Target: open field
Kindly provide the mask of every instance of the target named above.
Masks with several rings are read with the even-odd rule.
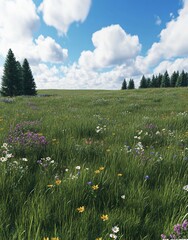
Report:
[[[13,99],[0,98],[0,142],[1,146],[0,179],[0,240],[41,240],[54,237],[64,240],[106,240],[113,239],[130,240],[160,240],[162,232],[168,235],[173,232],[173,226],[178,223],[182,223],[187,213],[188,192],[182,189],[188,182],[188,173],[187,169],[188,159],[188,88],[182,88],[172,89],[155,89],[116,91],[73,91],[53,90],[39,91],[39,97],[17,97]]]

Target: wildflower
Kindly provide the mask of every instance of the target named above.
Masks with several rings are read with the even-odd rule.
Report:
[[[110,234],[110,238],[117,239],[117,235],[114,234]]]
[[[109,219],[108,215],[104,215],[104,213],[101,217],[101,218],[103,221],[107,221]]]
[[[183,187],[183,191],[184,190],[188,191],[188,185],[187,185]]]
[[[75,168],[76,170],[80,170],[82,168],[80,166],[76,166]]]
[[[47,185],[47,187],[52,188],[53,186],[54,185],[51,184]]]
[[[26,158],[22,158],[22,162],[23,161],[27,162],[29,160]]]
[[[166,239],[166,235],[162,234],[161,233],[161,238],[164,239]]]
[[[176,234],[179,235],[180,235],[181,229],[181,224],[178,224],[174,226],[174,232],[178,233]]]
[[[7,160],[7,158],[3,157],[1,157],[0,160],[2,162],[6,162]]]
[[[96,170],[95,173],[98,174],[100,173],[100,170]]]
[[[90,181],[86,183],[89,185],[91,185],[93,183]]]
[[[122,173],[118,173],[117,175],[118,177],[122,177],[124,175]]]
[[[68,172],[70,170],[66,168],[65,171],[66,172]]]
[[[146,179],[144,180],[148,180],[149,178],[149,176],[147,174],[144,178]]]
[[[62,181],[58,179],[55,181],[56,185],[60,185],[61,182]]]
[[[102,171],[104,170],[104,167],[100,167],[99,170]]]
[[[116,226],[112,227],[113,234],[114,233],[120,232],[119,231],[119,227],[117,226]]]
[[[81,213],[85,211],[85,207],[84,206],[80,206],[82,207],[77,208],[77,210],[80,214]]]
[[[49,240],[49,238],[48,237],[44,237],[43,240]]]
[[[92,189],[95,190],[99,189],[99,186],[98,185],[94,185],[93,184]]]
[[[182,224],[182,228],[185,230],[187,230],[188,222],[188,220],[186,219],[185,219]]]
[[[98,237],[100,238],[96,238],[95,240],[102,240],[102,237]]]
[[[124,199],[125,199],[125,195],[122,195],[121,198]]]

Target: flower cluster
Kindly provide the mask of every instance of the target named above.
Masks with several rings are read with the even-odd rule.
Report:
[[[46,169],[50,166],[55,164],[55,161],[50,158],[52,157],[45,157],[47,158],[42,158],[39,160],[37,160],[37,162],[41,167],[42,165],[43,169]]]
[[[179,223],[174,226],[174,232],[168,236],[164,234],[161,234],[161,238],[164,239],[178,239],[187,238],[188,236],[188,220],[186,219],[181,223],[183,224],[179,224]]]
[[[105,126],[98,125],[95,130],[97,134],[98,133],[102,133],[106,131],[106,125],[103,125]]]
[[[7,140],[9,144],[23,148],[39,147],[43,147],[47,145],[47,141],[45,135],[44,137],[41,133],[37,133],[36,130],[38,123],[38,121],[27,121],[16,125],[15,128],[11,128],[11,129],[9,132],[8,140]]]

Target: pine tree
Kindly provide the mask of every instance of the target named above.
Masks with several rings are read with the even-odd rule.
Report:
[[[123,81],[121,90],[126,90],[127,88],[127,83],[125,79],[123,80],[125,81]]]
[[[151,87],[154,88],[158,87],[157,84],[157,76],[156,78],[153,74],[151,81]]]
[[[161,87],[170,87],[170,80],[168,72],[166,71],[163,76],[162,78]]]
[[[171,76],[170,83],[171,87],[175,87],[179,76],[179,72],[175,72],[175,70]]]
[[[18,65],[15,58],[14,54],[11,49],[9,49],[5,62],[4,66],[4,70],[2,78],[1,94],[4,96],[8,96],[12,97],[13,96],[19,95],[21,94],[20,87],[20,82]]]
[[[186,87],[187,85],[187,77],[185,71],[184,73],[184,69],[179,76],[177,80],[176,85],[178,87]]]
[[[37,91],[36,93],[36,87],[34,79],[28,62],[25,58],[22,66],[23,76],[23,94],[26,95],[36,95]]]
[[[149,78],[147,78],[147,88],[151,88],[152,84],[151,86],[151,79]]]
[[[128,89],[135,89],[135,87],[134,80],[132,79],[130,79],[128,85]]]
[[[147,80],[143,74],[141,81],[140,82],[140,87],[138,88],[147,88]]]

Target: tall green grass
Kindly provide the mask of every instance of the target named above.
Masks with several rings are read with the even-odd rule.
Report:
[[[15,156],[5,162],[0,162],[0,240],[41,240],[45,237],[58,237],[62,240],[94,240],[98,238],[111,239],[112,227],[119,226],[118,239],[125,240],[158,240],[162,233],[171,234],[174,224],[182,221],[187,212],[187,192],[182,189],[187,184],[188,142],[188,126],[187,89],[177,89],[152,89],[124,91],[77,91],[43,90],[38,97],[16,97],[10,104],[0,97],[0,141],[1,145],[7,141],[10,129],[25,121],[40,121],[35,130],[47,138],[48,144],[45,148],[34,148],[26,149],[13,145],[10,151]],[[44,167],[36,161],[48,157],[54,160],[54,164]],[[17,166],[8,167],[7,161],[12,162],[17,161]],[[17,167],[23,165],[22,158],[28,158],[22,170]],[[78,207],[85,206],[85,211],[78,213]],[[108,220],[104,221],[100,218],[103,214],[108,216]],[[142,145],[142,149],[136,150],[139,141]],[[93,190],[92,185],[98,185],[99,189]],[[60,185],[55,184],[57,179],[61,180]],[[80,165],[80,170],[75,168]]]

